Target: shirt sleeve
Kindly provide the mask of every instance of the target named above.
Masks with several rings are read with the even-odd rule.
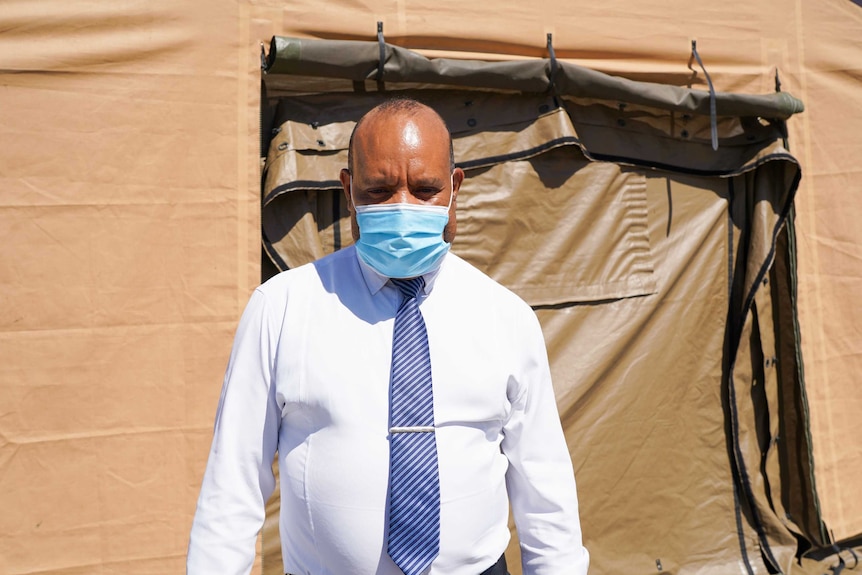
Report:
[[[256,539],[265,518],[265,504],[275,487],[272,463],[278,441],[280,411],[275,398],[273,378],[278,329],[262,292],[254,291],[239,323],[225,377],[215,421],[213,440],[192,526],[187,559],[187,575],[198,575],[218,573],[222,575],[241,575],[251,572],[255,555]]]
[[[536,315],[529,311],[520,325],[514,326],[519,346],[523,351],[520,370],[510,383],[511,414],[504,426],[502,449],[509,461],[506,481],[521,548],[523,575],[587,575],[589,555],[582,542],[574,472],[557,410],[543,336]]]

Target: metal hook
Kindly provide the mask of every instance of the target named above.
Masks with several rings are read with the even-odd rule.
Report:
[[[383,85],[383,77],[386,52],[386,46],[383,31],[383,21],[377,21],[377,37],[379,48],[379,60],[376,78],[379,87],[382,91]]]
[[[700,66],[706,78],[708,84],[710,103],[710,121],[712,146],[713,150],[718,150],[718,145],[717,123],[716,104],[716,99],[715,92],[711,78],[709,74],[706,70],[696,48],[696,39],[691,40],[692,55]]]
[[[555,52],[552,41],[552,33],[547,33],[547,48],[550,60],[550,69],[549,80],[550,84],[549,89],[553,91],[555,86],[555,78],[558,68]]]

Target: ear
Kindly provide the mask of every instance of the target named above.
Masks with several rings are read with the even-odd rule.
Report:
[[[457,218],[456,213],[457,195],[465,176],[464,171],[460,168],[456,168],[452,174],[452,189],[451,204],[449,210],[449,220],[443,231],[443,240],[450,244],[454,241],[457,230]]]
[[[354,208],[351,192],[351,175],[349,169],[341,169],[339,177],[348,207],[349,211],[353,214]]]
[[[455,168],[453,172],[452,182],[453,188],[452,192],[453,194],[453,203],[457,198],[457,194],[465,177],[464,171],[460,168]]]

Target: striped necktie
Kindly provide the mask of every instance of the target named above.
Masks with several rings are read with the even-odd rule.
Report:
[[[427,568],[439,552],[440,518],[440,499],[436,441],[434,429],[433,395],[430,358],[425,324],[418,305],[417,296],[424,286],[424,280],[420,277],[409,279],[392,279],[393,284],[402,292],[402,301],[396,314],[393,341],[390,411],[390,497],[388,543],[388,553],[405,575],[417,575]]]

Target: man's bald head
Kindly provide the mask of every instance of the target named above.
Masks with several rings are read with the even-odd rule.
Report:
[[[454,150],[451,135],[442,117],[432,108],[413,99],[404,97],[395,97],[378,105],[362,116],[355,126],[350,137],[348,151],[348,170],[352,172],[354,168],[354,144],[357,133],[361,131],[363,125],[369,122],[373,124],[372,120],[400,115],[409,117],[424,114],[431,114],[446,132],[449,147],[450,171],[455,169]]]

